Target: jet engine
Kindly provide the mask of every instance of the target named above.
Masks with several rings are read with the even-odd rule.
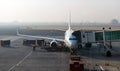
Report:
[[[54,40],[50,42],[50,46],[53,47],[57,47],[58,43],[56,40]]]

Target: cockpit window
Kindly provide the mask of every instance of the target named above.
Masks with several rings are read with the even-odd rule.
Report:
[[[76,40],[76,38],[69,38],[69,40]]]

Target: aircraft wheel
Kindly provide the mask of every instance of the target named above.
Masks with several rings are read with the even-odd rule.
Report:
[[[107,57],[111,57],[112,56],[110,51],[107,51],[106,54]]]
[[[79,43],[78,48],[82,48],[82,44],[80,44]]]

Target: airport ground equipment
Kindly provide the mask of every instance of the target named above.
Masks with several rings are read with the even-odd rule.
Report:
[[[70,71],[84,71],[84,63],[82,61],[82,57],[81,59],[80,55],[71,55],[70,58],[70,63],[69,61],[70,65]]]
[[[44,46],[45,42],[45,41],[41,39],[42,40],[30,40],[24,39],[23,41],[23,45],[28,46],[36,45],[37,46]]]
[[[4,47],[8,46],[6,47],[10,47],[11,42],[9,41],[11,40],[0,40],[0,46]]]

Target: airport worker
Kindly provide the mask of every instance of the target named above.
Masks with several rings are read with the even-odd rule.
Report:
[[[36,47],[36,45],[34,44],[31,46],[33,47],[33,51],[35,51]]]

